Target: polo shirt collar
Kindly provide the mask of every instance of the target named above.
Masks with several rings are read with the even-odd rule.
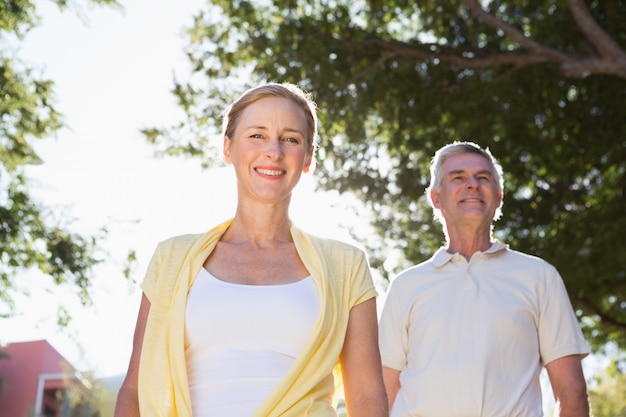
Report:
[[[440,247],[431,259],[431,261],[434,267],[438,268],[446,264],[453,258],[455,254],[449,253],[445,247]],[[487,254],[492,254],[506,250],[509,246],[496,239],[492,241],[490,248],[483,252],[477,252],[472,256]]]

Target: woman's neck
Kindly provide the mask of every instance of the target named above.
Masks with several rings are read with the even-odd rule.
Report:
[[[223,236],[222,240],[234,242],[248,241],[260,245],[270,242],[285,241],[291,241],[291,221],[286,211],[274,208],[263,210],[246,210],[238,207],[232,223],[227,231]]]

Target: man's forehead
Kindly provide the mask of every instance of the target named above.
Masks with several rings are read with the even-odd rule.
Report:
[[[444,171],[449,172],[476,171],[482,171],[492,173],[493,168],[489,161],[482,155],[471,153],[464,153],[462,154],[452,155],[443,162]]]

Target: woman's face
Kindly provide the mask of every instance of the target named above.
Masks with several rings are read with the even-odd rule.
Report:
[[[308,172],[312,159],[313,148],[306,140],[307,121],[304,111],[289,99],[278,97],[268,97],[256,101],[243,110],[240,116],[232,138],[224,138],[224,153],[226,162],[234,166],[238,183],[239,198],[249,198],[263,202],[276,203],[283,201],[288,202],[292,191],[297,184],[303,172]]]

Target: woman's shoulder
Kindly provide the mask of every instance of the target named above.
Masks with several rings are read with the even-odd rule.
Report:
[[[205,235],[201,233],[197,233],[195,234],[183,234],[170,237],[158,243],[159,249],[164,250],[169,250],[191,246]]]
[[[229,219],[220,223],[206,231],[198,233],[187,233],[173,236],[159,242],[158,246],[161,250],[165,249],[167,250],[188,248],[198,243],[218,239],[230,225],[233,219]]]
[[[194,243],[204,235],[203,233],[192,233],[194,234],[188,233],[190,234],[183,234],[169,237],[159,243],[161,245],[166,245],[164,246],[173,245],[185,245]]]
[[[330,252],[334,254],[340,254],[356,256],[360,256],[365,254],[364,249],[357,246],[355,244],[334,238],[321,236],[308,232],[296,229],[304,239],[308,240],[310,244],[322,250]]]

